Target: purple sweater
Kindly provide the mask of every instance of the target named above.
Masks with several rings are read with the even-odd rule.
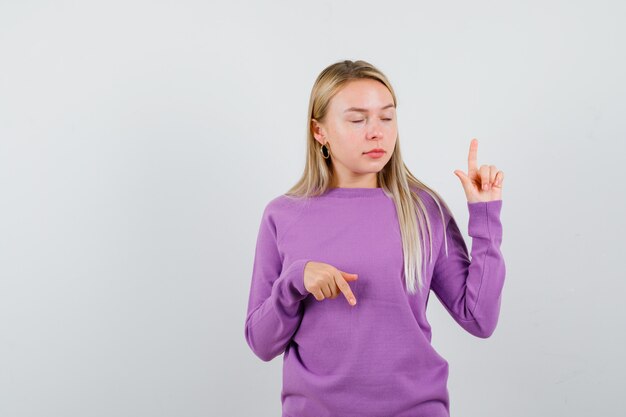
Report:
[[[448,362],[431,346],[431,329],[425,314],[431,289],[456,322],[469,333],[481,338],[489,338],[497,325],[505,276],[505,263],[500,249],[502,234],[500,215],[502,200],[468,203],[469,215],[468,232],[472,239],[471,260],[464,239],[451,213],[442,206],[447,224],[448,255],[446,256],[441,216],[432,197],[423,191],[417,191],[427,209],[433,233],[433,263],[427,263],[423,295],[407,293],[403,268],[402,242],[394,203],[381,188],[335,188],[320,196],[296,201],[282,194],[268,203],[262,216],[256,246],[245,327],[245,338],[252,351],[265,362],[283,353],[282,417],[449,417]],[[357,300],[356,306],[351,306],[341,292],[335,299],[318,300],[304,288],[304,268],[308,261],[325,262],[345,272],[358,274],[358,280],[348,282]]]

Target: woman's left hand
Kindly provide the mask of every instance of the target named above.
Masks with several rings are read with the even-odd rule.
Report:
[[[477,165],[477,159],[478,141],[474,138],[470,143],[468,162],[468,175],[460,170],[455,170],[454,173],[460,179],[469,203],[480,202],[486,202],[496,200],[501,200],[503,175],[503,172],[498,170],[494,165],[482,165],[479,169]]]

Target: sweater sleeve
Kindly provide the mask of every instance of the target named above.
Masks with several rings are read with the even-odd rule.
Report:
[[[302,307],[300,302],[307,297],[308,293],[304,286],[304,269],[309,259],[296,259],[288,265],[283,265],[283,260],[278,250],[276,227],[271,211],[266,206],[260,225],[256,244],[245,325],[245,337],[248,344],[254,353],[264,361],[269,361],[284,352],[288,343],[299,325],[302,317]]]
[[[448,254],[445,253],[445,241],[443,242],[434,268],[431,287],[438,298],[457,323],[472,335],[483,338],[491,336],[497,325],[501,303],[501,296],[506,272],[504,259],[500,249],[503,233],[500,218],[502,199],[486,202],[467,203],[469,211],[468,234],[472,237],[471,256],[470,260],[466,244],[454,218],[450,215],[447,227]]]

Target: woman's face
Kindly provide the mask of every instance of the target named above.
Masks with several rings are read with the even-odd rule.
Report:
[[[397,138],[397,128],[396,111],[391,94],[384,84],[372,79],[350,80],[332,99],[325,119],[322,124],[313,118],[312,123],[313,135],[320,145],[328,142],[334,171],[337,176],[335,183],[356,186],[376,186],[376,173],[380,171],[391,158]],[[383,149],[382,155],[368,154],[366,153],[377,148]]]

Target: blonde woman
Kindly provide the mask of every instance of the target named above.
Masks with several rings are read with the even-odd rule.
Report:
[[[485,339],[494,333],[498,320],[506,266],[501,252],[502,230],[500,219],[503,173],[493,165],[477,165],[477,139],[470,142],[467,173],[455,170],[467,199],[469,214],[468,232],[472,238],[471,257],[452,213],[439,195],[412,175],[402,159],[398,133],[396,96],[389,80],[368,62],[344,60],[324,68],[314,84],[309,102],[306,165],[301,179],[288,192],[269,201],[263,212],[255,251],[245,329],[246,342],[258,357],[266,362],[283,353],[282,417],[382,417],[449,417],[448,362],[431,346],[431,329],[425,314],[431,289],[457,323],[471,334]]]

